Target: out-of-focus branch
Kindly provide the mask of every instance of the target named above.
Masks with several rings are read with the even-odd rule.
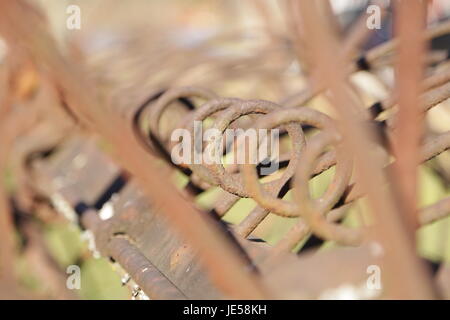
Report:
[[[30,98],[35,90],[37,81],[35,72],[31,63],[19,51],[9,57],[10,67],[3,69],[1,89],[6,90],[1,94],[0,109],[0,248],[0,279],[5,278],[14,282],[15,276],[14,266],[15,250],[14,228],[12,218],[12,214],[5,185],[4,175],[5,175],[9,159],[10,151],[16,137],[29,128],[35,123],[37,114],[35,109],[28,110],[23,108],[20,104]]]
[[[394,166],[392,182],[399,201],[398,202],[402,215],[409,230],[409,235],[414,239],[414,230],[418,227],[417,214],[417,171],[420,160],[420,140],[423,132],[422,127],[423,114],[420,109],[422,96],[422,83],[424,75],[425,57],[425,42],[424,33],[426,22],[426,3],[421,1],[395,1],[395,8],[397,13],[395,25],[399,41],[396,63],[396,80],[399,108],[395,125],[396,129],[393,135],[393,149],[396,160]]]

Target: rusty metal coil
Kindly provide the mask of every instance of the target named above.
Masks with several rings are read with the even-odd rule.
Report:
[[[218,185],[223,191],[223,195],[215,206],[215,212],[222,216],[241,198],[251,197],[259,206],[252,210],[235,229],[238,234],[246,237],[271,213],[284,217],[303,217],[275,247],[281,250],[290,250],[311,232],[325,240],[329,240],[348,245],[358,245],[362,239],[361,230],[350,229],[330,222],[342,218],[349,207],[349,203],[361,195],[354,196],[355,192],[351,193],[349,183],[352,170],[352,160],[340,143],[336,144],[336,150],[321,151],[331,143],[335,144],[339,139],[338,129],[334,120],[324,113],[305,107],[289,107],[295,105],[304,105],[320,91],[309,91],[302,94],[303,98],[288,99],[282,105],[260,100],[245,100],[234,98],[220,98],[213,92],[205,88],[186,87],[168,89],[143,115],[149,119],[148,136],[158,139],[167,152],[175,145],[166,137],[162,137],[159,131],[159,122],[162,115],[173,102],[181,98],[199,98],[206,101],[202,105],[189,111],[185,119],[173,128],[186,128],[191,132],[193,152],[197,147],[194,142],[194,121],[203,121],[212,116],[213,122],[211,127],[223,133],[238,119],[249,114],[263,114],[254,117],[252,128],[261,129],[285,128],[291,141],[291,149],[289,154],[283,154],[278,161],[287,163],[280,178],[260,185],[253,163],[226,169],[220,164],[180,164],[181,167],[190,169],[190,182],[202,190]],[[424,81],[424,112],[448,98],[447,84],[450,74],[446,68],[442,71],[432,75]],[[335,177],[324,196],[319,199],[311,200],[308,194],[307,182],[311,176],[316,175],[336,165]],[[444,134],[423,145],[425,161],[448,149],[450,144],[447,138],[448,134]],[[393,44],[387,44],[374,49],[366,55],[371,63],[392,49]],[[297,201],[291,203],[281,199],[280,192],[291,184]],[[311,126],[323,131],[308,142],[301,126]],[[391,109],[395,104],[395,100],[390,98],[380,103],[382,110]],[[430,37],[438,35],[448,28],[444,26],[430,32]],[[394,117],[389,117],[388,124],[392,128]],[[344,198],[344,205],[334,207]],[[253,154],[259,150],[246,150]],[[212,144],[213,149],[221,147]]]
[[[310,236],[348,246],[366,246],[369,238],[364,227],[354,228],[345,226],[341,223],[355,202],[365,195],[357,177],[353,177],[355,156],[346,145],[341,113],[335,117],[311,108],[309,104],[314,98],[322,94],[333,104],[333,93],[325,92],[327,85],[324,79],[313,82],[304,90],[275,102],[265,100],[222,97],[207,87],[173,87],[155,92],[140,105],[130,107],[120,128],[127,134],[125,140],[109,126],[107,112],[115,113],[114,105],[110,109],[92,108],[93,113],[80,111],[76,114],[66,106],[65,97],[59,97],[73,121],[87,125],[101,123],[104,135],[122,143],[122,166],[133,174],[133,164],[145,169],[145,163],[139,162],[150,153],[187,177],[188,182],[183,188],[179,201],[186,198],[191,201],[199,194],[218,187],[219,194],[211,212],[201,212],[219,219],[225,216],[241,198],[253,199],[257,205],[238,223],[225,232],[214,224],[205,224],[221,235],[231,235],[230,246],[239,248],[237,255],[229,254],[241,268],[235,274],[248,281],[244,297],[268,297],[253,277],[260,271],[251,258],[255,256],[264,261],[273,262],[282,254],[290,252]],[[98,219],[98,213],[84,203],[67,203],[57,197],[53,206],[65,211],[82,216],[82,227],[95,230],[101,253],[117,261],[134,274],[136,282],[155,297],[185,299],[186,294],[139,250],[147,238],[139,223],[153,221],[154,217],[147,217],[125,208],[117,219]],[[237,139],[230,142],[217,140],[207,143],[197,143],[195,122],[208,123],[209,128],[217,130],[223,137],[227,129],[279,129],[290,143],[277,160],[279,167],[272,180],[262,182],[258,170],[262,163],[250,163],[260,151],[261,145],[238,144]],[[392,135],[397,129],[397,96],[392,95],[382,101],[354,110],[375,133],[386,141],[367,141],[370,148],[381,154],[385,171],[389,172],[396,164],[389,161],[392,154]],[[424,115],[434,107],[450,98],[450,71],[447,61],[431,56],[425,60],[433,66],[422,84],[420,112]],[[170,138],[174,129],[186,129],[190,135],[191,155],[207,156],[206,150],[218,150],[222,159],[231,150],[245,150],[246,162],[226,167],[223,163],[196,163],[194,157],[187,163],[171,157],[171,152],[177,143]],[[251,247],[245,239],[250,238],[254,230],[263,223],[270,213],[285,219],[298,219],[287,233],[263,254],[249,257],[246,246],[258,253],[266,249]],[[378,67],[392,63],[392,56],[398,44],[396,39],[369,50],[344,69],[346,76],[363,70],[369,72]],[[450,130],[442,133],[426,135],[421,142],[419,155],[421,164],[450,149]],[[173,250],[170,261],[156,261],[170,269],[165,273],[190,271],[192,257],[189,251],[170,237],[167,241]],[[420,227],[449,216],[450,198],[445,198],[417,212]],[[71,87],[75,82],[68,71],[60,77],[53,76],[55,83],[53,90],[72,93],[69,97],[81,111],[84,105],[91,106],[88,99],[74,98],[84,85]],[[312,198],[309,185],[312,178],[334,167],[334,175],[324,194],[317,198]],[[51,50],[40,55],[39,46],[29,46],[27,54],[44,59],[55,73],[65,60]],[[181,103],[182,120],[170,122],[169,130],[162,124],[164,116],[171,117],[172,105]],[[424,38],[430,39],[450,32],[450,23],[446,22],[428,30]],[[38,180],[40,162],[26,154],[30,180]],[[224,289],[234,294],[239,292],[224,280],[220,271],[216,271],[214,280]],[[132,150],[138,161],[127,166],[126,152]],[[20,15],[20,6],[1,4],[16,14]],[[192,224],[189,234],[198,244],[202,242],[201,237],[196,238],[195,229]],[[200,212],[196,206],[186,206],[191,214]],[[294,200],[282,199],[291,190]],[[55,186],[53,182],[43,179],[40,184]],[[173,270],[184,263],[187,267],[184,271]],[[132,231],[138,235],[139,242],[128,235]],[[209,266],[218,265],[214,258],[209,258]],[[138,141],[145,151],[136,147],[133,138]],[[212,235],[204,232],[205,239],[215,239]],[[190,221],[179,219],[178,226]],[[160,285],[153,284],[152,279],[159,279]],[[46,190],[33,190],[40,195]],[[133,141],[129,150],[126,142]],[[344,51],[344,56],[350,55],[350,51]],[[221,251],[214,256],[220,259]]]

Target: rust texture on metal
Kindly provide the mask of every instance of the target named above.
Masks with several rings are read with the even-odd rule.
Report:
[[[444,285],[436,283],[415,251],[415,230],[450,215],[450,200],[445,198],[425,208],[417,208],[417,168],[450,149],[450,131],[434,133],[421,127],[426,113],[450,97],[450,74],[447,60],[440,61],[424,73],[427,56],[425,42],[450,32],[450,23],[446,22],[425,30],[425,8],[402,3],[397,6],[400,16],[397,38],[371,49],[354,62],[368,31],[359,32],[360,21],[341,47],[332,30],[333,24],[329,10],[313,1],[287,2],[293,14],[302,18],[292,20],[296,36],[296,54],[306,61],[311,72],[306,90],[276,102],[263,100],[223,97],[208,88],[193,86],[172,87],[164,90],[152,89],[150,95],[139,93],[132,100],[134,104],[120,103],[113,98],[118,90],[105,99],[95,92],[96,83],[90,79],[87,71],[59,51],[42,15],[25,1],[0,0],[0,33],[12,48],[23,55],[42,77],[43,87],[55,104],[55,115],[46,117],[44,123],[59,123],[60,129],[50,140],[42,138],[49,135],[44,126],[35,125],[17,153],[18,171],[24,182],[22,187],[33,200],[46,201],[65,217],[93,234],[97,252],[119,263],[150,299],[273,298],[318,298],[327,288],[339,286],[344,278],[355,284],[365,280],[365,266],[378,263],[386,269],[386,297],[431,299],[443,294],[437,291]],[[280,129],[288,146],[281,149],[280,168],[270,181],[262,181],[258,166],[247,161],[242,165],[198,164],[194,160],[175,162],[170,155],[176,143],[170,140],[173,129],[184,128],[190,133],[192,151],[198,151],[195,140],[195,121],[210,122],[210,127],[223,134],[231,128]],[[399,75],[397,92],[368,108],[354,92],[348,76],[361,71],[361,64],[374,69],[387,63],[385,58],[395,54],[399,57],[388,61],[396,66]],[[273,246],[255,241],[255,231],[272,215],[285,219],[297,219],[292,226]],[[354,228],[340,223],[361,197],[367,199],[375,223]],[[312,236],[344,246],[330,252],[297,256],[291,252]],[[228,225],[220,221],[238,201],[247,197],[257,204],[239,223]],[[208,150],[220,150],[225,157],[227,150],[244,148],[247,156],[257,154],[260,145],[239,145],[235,139],[231,149],[218,140],[200,146],[201,156]],[[334,175],[322,196],[313,200],[310,190],[310,180],[331,168]],[[31,72],[15,92],[34,106],[42,103],[37,96],[30,98],[35,74]],[[209,213],[193,203],[198,195],[217,188],[219,195]],[[308,102],[323,95],[332,107],[334,116],[309,107]],[[177,171],[189,181],[179,190],[166,177]],[[340,266],[331,263],[340,259],[347,262],[348,270],[333,278]],[[9,212],[4,190],[0,189],[0,211]],[[5,237],[4,261],[10,259],[12,240]],[[3,231],[10,228],[9,215],[2,215],[0,227]],[[313,284],[310,279],[314,271],[327,276]],[[413,32],[406,27],[407,17],[416,16]],[[99,141],[110,143],[112,150],[104,151]],[[49,149],[53,152],[48,156],[35,156]],[[6,160],[1,157],[0,170],[4,170]],[[381,258],[374,246],[383,248]],[[6,133],[2,137],[14,137],[17,133]],[[310,136],[311,127],[319,133]],[[5,120],[0,113],[0,127]],[[301,33],[302,27],[311,33]],[[291,190],[292,197],[284,197]]]

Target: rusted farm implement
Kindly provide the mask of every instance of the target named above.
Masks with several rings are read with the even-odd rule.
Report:
[[[358,24],[341,47],[331,29],[331,19],[321,1],[288,2],[298,10],[305,33],[299,35],[300,56],[313,65],[306,89],[279,102],[223,97],[208,88],[193,86],[115,88],[106,95],[99,88],[102,84],[89,70],[89,60],[61,52],[52,37],[41,13],[23,1],[1,0],[0,5],[0,34],[8,44],[9,52],[1,66],[2,92],[0,109],[1,169],[11,160],[18,183],[16,201],[21,209],[43,218],[55,211],[82,228],[91,239],[94,253],[109,258],[130,276],[125,281],[136,287],[135,296],[153,299],[269,298],[284,299],[338,297],[343,284],[358,298],[444,298],[450,296],[447,267],[442,264],[437,273],[431,273],[426,262],[416,255],[415,233],[417,229],[448,216],[450,212],[450,197],[420,209],[416,208],[416,169],[419,164],[427,164],[450,148],[450,131],[437,133],[421,127],[426,113],[450,98],[450,68],[446,55],[426,51],[426,43],[450,34],[450,23],[446,21],[424,30],[424,8],[420,1],[398,2],[397,37],[363,53],[358,49],[370,32]],[[211,121],[211,126],[222,132],[229,128],[279,129],[286,143],[280,147],[279,172],[269,181],[258,178],[260,167],[250,164],[237,165],[173,163],[170,155],[174,144],[169,137],[174,129],[183,128],[194,134],[193,121]],[[388,99],[365,106],[348,80],[349,75],[363,72],[376,74],[379,67],[392,65],[397,72],[396,85]],[[12,234],[13,222],[8,214],[11,210],[5,190],[0,190],[1,236],[1,278],[14,273],[11,258],[14,254]],[[252,234],[270,215],[297,221],[273,246],[259,240]],[[354,228],[342,223],[349,211],[360,198],[366,200],[374,221]],[[222,218],[243,198],[253,199],[257,205],[237,224],[224,223]],[[334,176],[327,190],[319,198],[311,199],[309,180],[334,167]],[[366,288],[369,266],[380,266],[384,288],[370,291]],[[208,210],[200,209],[194,198],[217,187],[220,191],[215,204]],[[308,106],[315,97],[325,97],[334,108],[334,117]],[[189,181],[177,188],[168,177],[176,170]],[[329,241],[339,245],[331,250],[317,253],[317,243]],[[28,229],[26,221],[15,226],[26,234]],[[293,198],[284,197],[291,189]],[[294,20],[294,35],[298,26]]]

